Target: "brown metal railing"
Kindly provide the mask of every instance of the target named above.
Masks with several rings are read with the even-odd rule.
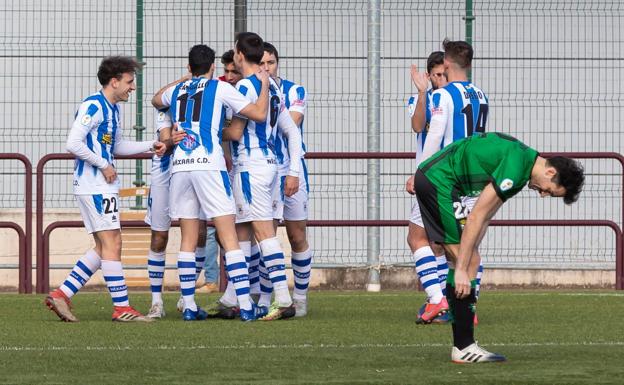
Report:
[[[20,239],[19,274],[18,292],[22,294],[27,294],[32,293],[32,199],[32,165],[29,159],[25,155],[17,153],[0,153],[0,160],[16,160],[22,162],[24,166],[24,175],[25,179],[24,194],[24,230],[17,223],[11,222],[2,222],[2,227],[15,229],[18,233]]]
[[[44,235],[43,224],[43,172],[45,164],[49,161],[60,159],[75,159],[69,154],[50,154],[41,159],[37,166],[37,289],[37,293],[46,293],[49,289],[49,236],[52,230],[61,227],[83,227],[82,221],[61,221],[50,224],[46,229]],[[493,220],[490,226],[573,226],[608,227],[615,231],[616,245],[616,289],[624,290],[624,274],[623,237],[621,228],[615,222],[604,220]],[[375,226],[380,227],[407,226],[408,221],[400,220],[309,220],[307,226],[316,227],[360,227]],[[414,157],[415,153],[366,153],[362,152],[346,153],[326,153],[307,153],[305,158],[312,159],[410,159]],[[565,153],[541,153],[547,157],[557,155],[580,159],[613,159],[619,161],[622,167],[622,220],[624,224],[624,156],[616,153],[589,153],[567,152]],[[129,227],[146,227],[145,223],[138,221],[123,221],[123,225]],[[150,159],[149,153],[135,156],[119,157],[117,159]]]

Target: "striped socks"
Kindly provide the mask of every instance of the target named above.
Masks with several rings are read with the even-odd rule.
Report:
[[[155,252],[149,249],[148,256],[148,271],[150,286],[152,297],[152,304],[159,303],[163,303],[162,296],[162,290],[165,267],[165,252]]]
[[[475,302],[478,300],[480,292],[481,280],[483,273],[483,265],[481,261],[476,277],[475,296]]]
[[[115,306],[129,306],[128,292],[125,280],[121,261],[101,260],[101,268],[107,287],[112,298],[113,304]]]
[[[444,296],[442,290],[438,274],[438,265],[432,249],[428,246],[424,246],[416,250],[413,255],[415,259],[415,268],[421,284],[427,294],[430,303],[438,305]]]
[[[293,270],[294,280],[294,284],[293,299],[298,300],[306,300],[310,277],[312,257],[312,250],[309,248],[302,252],[293,252],[291,262]]]
[[[276,237],[266,239],[259,243],[260,249],[262,254],[262,258],[266,267],[275,292],[276,300],[280,307],[292,306],[292,301],[287,284],[287,278],[285,272],[285,259],[279,241]]]
[[[261,291],[260,288],[259,265],[260,261],[260,250],[258,244],[254,243],[251,247],[250,256],[249,270],[250,288],[251,294],[260,294]]]
[[[177,265],[181,292],[184,303],[184,309],[189,309],[193,311],[197,311],[197,306],[194,299],[195,287],[196,268],[195,253],[193,252],[186,252],[180,251]]]
[[[447,261],[445,255],[443,255],[434,257],[436,260],[438,277],[442,292],[443,295],[446,296],[446,282],[449,269]]]
[[[197,282],[199,278],[200,274],[204,267],[204,265],[206,258],[206,247],[197,247],[195,253],[195,281]]]
[[[249,277],[247,264],[245,258],[245,254],[241,249],[227,252],[225,256],[226,262],[226,269],[229,275],[229,279],[233,285],[235,290],[239,305],[242,310],[251,310],[252,308],[250,296]]]
[[[259,281],[260,295],[258,303],[261,306],[270,306],[273,289],[273,286],[270,279],[269,274],[264,262],[263,258],[260,256],[259,264],[258,268],[259,274]]]
[[[69,275],[60,287],[60,289],[69,299],[80,290],[97,270],[100,268],[101,262],[100,256],[91,248],[86,254],[79,259]]]

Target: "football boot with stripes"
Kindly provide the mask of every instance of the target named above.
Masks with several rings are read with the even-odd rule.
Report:
[[[144,316],[139,312],[130,306],[115,306],[114,311],[112,317],[112,321],[123,322],[152,322],[153,319]]]
[[[474,363],[497,362],[502,362],[507,361],[505,357],[499,354],[490,352],[478,346],[476,342],[472,344],[461,350],[456,347],[452,347],[452,362],[456,363],[465,364]]]
[[[240,309],[240,319],[245,322],[252,321],[259,319],[266,316],[269,310],[266,306],[259,306],[252,302],[252,309],[248,310]]]

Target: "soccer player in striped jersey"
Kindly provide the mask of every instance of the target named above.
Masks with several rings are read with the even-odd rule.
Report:
[[[451,41],[445,38],[443,45],[445,54],[443,64],[448,84],[434,91],[431,96],[431,117],[427,136],[424,142],[420,164],[428,159],[442,147],[446,147],[455,141],[480,133],[484,132],[488,114],[488,101],[484,92],[468,80],[468,71],[470,70],[474,52],[471,45],[463,41]],[[445,313],[449,308],[447,300],[442,293],[442,287],[435,284],[434,278],[432,284],[428,291],[429,301],[417,320],[418,323],[429,323],[436,317]],[[419,276],[424,278],[425,282],[437,269],[434,252],[428,247],[424,247],[415,252],[417,259],[416,265]],[[456,215],[461,224],[465,221],[476,201],[475,197],[465,197],[457,202]]]
[[[572,159],[561,157],[544,158],[539,156],[538,152],[510,136],[499,133],[479,133],[453,143],[420,164],[415,176],[416,192],[427,234],[430,240],[443,245],[451,265],[448,276],[449,291],[448,296],[453,316],[452,330],[453,334],[452,361],[458,363],[505,362],[505,357],[479,347],[474,338],[473,311],[475,301],[475,279],[480,263],[478,248],[493,217],[503,204],[523,189],[525,185],[538,192],[541,197],[563,197],[564,203],[571,204],[578,199],[584,183],[584,172],[582,166]],[[463,196],[478,197],[477,202],[465,221],[456,215]]]
[[[190,80],[181,79],[165,86],[154,95],[151,103],[158,109],[170,107],[172,122],[177,128],[172,136],[176,145],[173,155],[170,188],[170,209],[172,218],[179,218],[182,236],[178,264],[178,271],[184,304],[183,319],[189,321],[207,319],[207,313],[196,305],[194,297],[196,274],[195,253],[198,239],[200,211],[213,220],[225,251],[227,269],[234,284],[237,299],[240,305],[241,321],[257,320],[259,312],[257,307],[250,301],[248,273],[245,257],[239,245],[234,224],[236,208],[221,146],[222,129],[225,122],[225,105],[236,113],[256,121],[265,121],[268,109],[268,74],[257,74],[260,91],[256,103],[252,103],[238,92],[230,84],[213,79],[215,52],[206,45],[196,45],[189,51],[189,70],[193,76]]]
[[[283,218],[292,252],[291,262],[293,270],[294,281],[293,300],[295,305],[297,318],[307,315],[307,293],[309,284],[312,258],[312,252],[306,238],[306,224],[308,216],[308,200],[309,188],[307,168],[303,156],[301,158],[301,173],[299,179],[299,190],[293,196],[286,196],[282,193],[290,165],[290,160],[287,138],[278,130],[275,142],[275,151],[278,162],[278,171],[280,196],[278,215],[278,221]],[[294,122],[299,128],[302,139],[302,154],[305,154],[305,145],[303,141],[303,125],[307,103],[306,98],[306,91],[303,86],[278,76],[279,54],[277,50],[271,43],[264,42],[264,54],[261,65],[278,84],[285,99],[285,106]],[[270,280],[266,280],[266,268],[260,267],[260,273],[264,278],[262,287],[271,286]],[[264,290],[264,296],[270,296],[270,290]],[[260,303],[264,302],[261,295]],[[254,258],[252,249],[252,263]]]
[[[171,221],[169,213],[169,187],[171,175],[172,146],[171,139],[171,117],[168,109],[156,110],[155,117],[155,133],[156,139],[168,144],[168,150],[162,157],[156,155],[152,156],[151,179],[145,222],[150,225],[151,233],[150,248],[148,252],[148,273],[152,298],[152,304],[147,316],[154,319],[165,317],[162,295],[162,290],[165,267],[166,249]]]
[[[448,322],[448,314],[445,313],[425,322],[421,317],[428,302],[440,303],[445,295],[446,276],[448,268],[443,248],[436,244],[430,243],[426,235],[420,211],[417,200],[414,200],[409,223],[407,241],[415,261],[415,269],[421,284],[427,295],[427,302],[421,308],[417,316],[417,323],[426,323],[430,322],[441,323]],[[444,72],[444,52],[436,51],[429,55],[426,65],[426,73],[419,73],[415,65],[411,66],[411,79],[419,92],[408,99],[408,108],[412,129],[416,134],[416,164],[420,163],[424,144],[430,124],[432,103],[431,96],[434,91],[447,85],[447,81]],[[406,189],[409,194],[415,194],[414,185],[414,178],[412,175],[406,183]],[[430,80],[432,88],[427,90]]]
[[[197,279],[203,266],[205,279],[204,285],[197,288],[196,292],[201,293],[210,293],[220,291],[217,282],[219,268],[217,262],[217,255],[224,250],[218,247],[216,237],[216,230],[212,227],[208,227],[205,235],[200,233],[200,240],[198,246],[197,271]],[[234,86],[242,77],[236,68],[233,61],[233,50],[230,49],[222,54],[221,58],[224,74],[217,79],[221,81],[225,81]],[[226,143],[222,143],[228,171],[231,170],[231,156],[229,150],[229,145]],[[228,126],[232,118],[232,111],[226,108],[226,118],[225,127]],[[251,283],[251,271],[250,273],[250,285]]]
[[[157,155],[164,155],[166,145],[158,141],[131,142],[123,139],[119,103],[127,101],[131,92],[135,90],[135,72],[142,67],[133,57],[113,56],[102,59],[97,74],[102,90],[86,98],[82,103],[77,113],[67,140],[66,149],[76,156],[73,184],[74,192],[87,232],[93,235],[96,246],[79,259],[69,275],[60,287],[49,294],[44,303],[64,321],[73,322],[79,321],[72,312],[70,299],[81,289],[96,271],[100,268],[113,301],[112,321],[152,321],[129,305],[128,294],[121,261],[121,236],[118,206],[119,181],[115,167],[114,155],[130,155],[154,150]]]
[[[284,195],[290,196],[296,193],[299,187],[300,163],[302,145],[300,131],[285,108],[280,89],[270,77],[270,102],[269,111],[266,121],[261,123],[234,118],[226,136],[232,140],[233,172],[233,182],[237,208],[237,232],[247,258],[251,258],[251,238],[254,236],[259,245],[262,260],[267,268],[269,276],[275,291],[275,300],[263,320],[285,319],[295,315],[295,309],[287,285],[284,255],[273,225],[279,199],[279,191],[275,188],[277,183],[277,161],[274,151],[274,141],[276,130],[281,130],[289,141],[289,152],[293,160],[290,165],[284,184]],[[244,32],[237,35],[234,58],[236,66],[245,78],[238,82],[237,89],[252,102],[257,98],[259,83],[255,73],[261,69],[259,65],[264,54],[263,41],[256,33]],[[231,307],[235,305],[230,283],[225,295],[220,299],[220,304]]]

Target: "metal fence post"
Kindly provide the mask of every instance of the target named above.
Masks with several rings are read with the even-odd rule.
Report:
[[[472,45],[473,37],[473,20],[475,19],[473,15],[473,0],[466,0],[465,11],[466,11],[464,19],[465,21],[465,40],[468,44]],[[471,75],[472,73],[471,69],[470,68],[467,74],[470,82],[472,79]]]
[[[234,24],[235,34],[241,32],[247,31],[247,0],[234,0]]]
[[[143,141],[143,132],[146,128],[143,124],[143,72],[141,68],[136,74],[136,82],[137,86],[136,93],[136,124],[132,127],[136,132],[136,141]],[[136,58],[139,63],[143,63],[143,42],[144,38],[143,33],[144,11],[143,6],[143,0],[137,0],[136,7]],[[143,167],[142,160],[136,160],[135,173],[135,181],[132,183],[137,187],[145,186],[145,182],[143,179]],[[134,209],[142,209],[142,197],[137,195]]]
[[[367,127],[367,151],[377,153],[380,149],[380,31],[381,13],[379,0],[369,0],[368,7],[368,37],[367,48],[368,52],[367,59],[368,64]],[[378,159],[368,159],[367,164],[367,220],[380,220],[380,164]],[[367,232],[367,260],[369,271],[367,291],[380,291],[379,261],[380,247],[380,227],[368,227]]]

